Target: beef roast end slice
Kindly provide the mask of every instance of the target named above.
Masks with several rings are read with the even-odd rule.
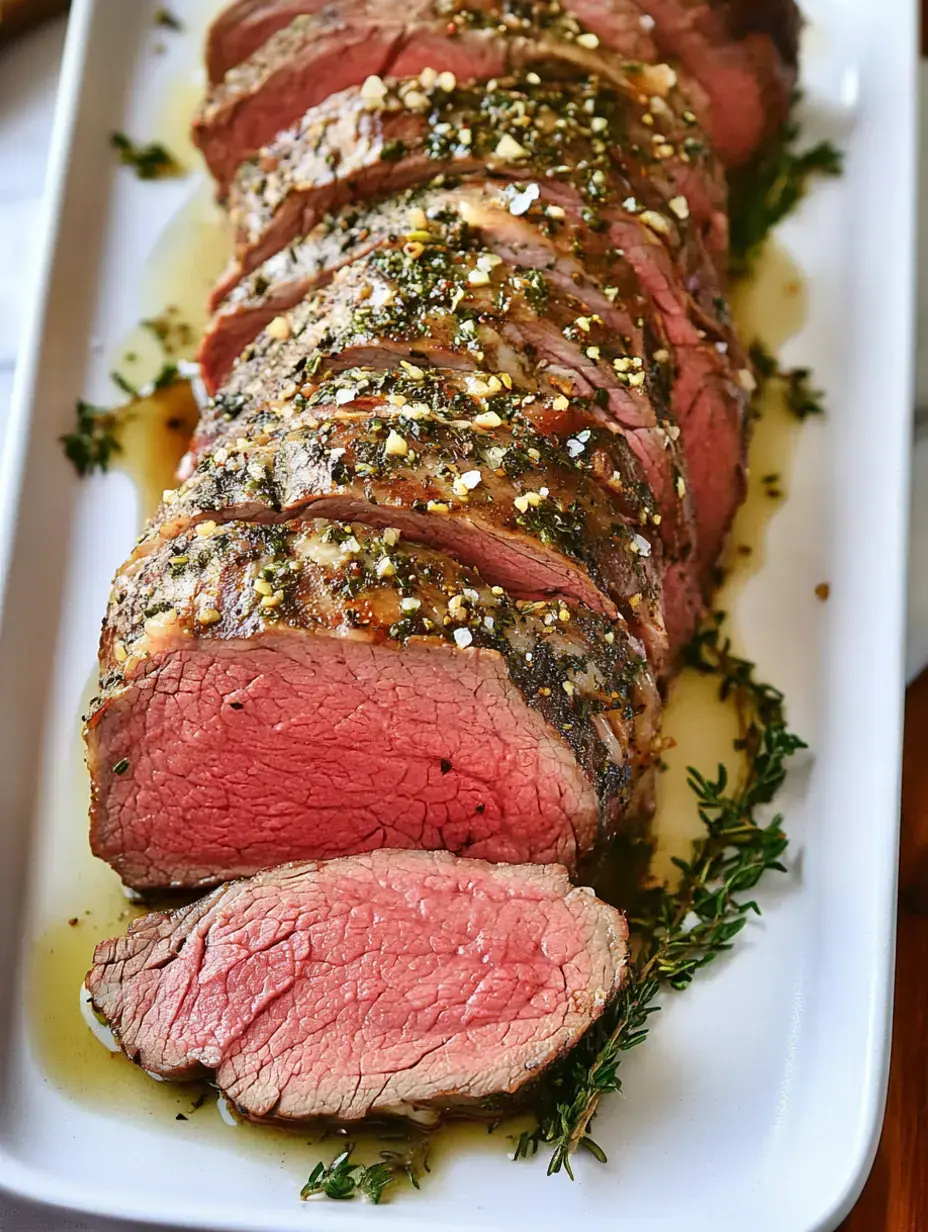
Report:
[[[87,982],[95,1007],[111,1023],[126,1053],[151,1073],[173,1079],[208,1073],[241,1113],[254,1119],[355,1121],[369,1115],[411,1115],[423,1109],[480,1110],[485,1100],[516,1095],[595,1023],[620,986],[627,955],[625,918],[585,889],[572,889],[564,868],[488,864],[440,853],[382,851],[347,859],[284,866],[224,887],[180,913],[147,915],[133,924],[125,936],[100,944]]]
[[[101,697],[85,729],[92,780],[92,848],[136,888],[206,885],[294,859],[330,858],[382,847],[441,848],[494,860],[572,863],[593,845],[601,826],[615,826],[632,809],[654,755],[658,701],[652,678],[624,625],[563,601],[518,603],[448,556],[401,540],[395,530],[308,521],[273,525],[202,522],[127,563],[116,579],[101,646]]]

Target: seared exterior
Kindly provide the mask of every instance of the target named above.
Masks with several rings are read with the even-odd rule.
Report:
[[[206,453],[191,478],[170,494],[139,551],[201,520],[287,520],[307,514],[398,529],[405,537],[436,548],[478,568],[485,580],[520,598],[563,597],[614,617],[618,609],[652,650],[652,660],[666,649],[660,600],[663,525],[625,437],[607,418],[576,408],[555,409],[552,399],[536,399],[527,407],[494,376],[483,373],[454,383],[429,377],[396,379],[356,370],[322,384],[306,410],[278,419],[287,404],[237,425],[224,444]]]
[[[126,936],[99,944],[87,983],[95,1008],[109,1020],[125,1052],[150,1073],[177,1080],[208,1075],[242,1115],[256,1120],[353,1122],[370,1115],[437,1119],[442,1112],[494,1114],[508,1105],[595,1022],[620,986],[627,957],[625,920],[586,889],[572,889],[564,869],[556,867],[498,866],[426,852],[378,852],[325,864],[294,864],[222,887],[190,908],[145,916],[132,924]]]

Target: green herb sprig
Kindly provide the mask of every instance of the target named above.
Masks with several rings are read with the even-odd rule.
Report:
[[[154,142],[144,145],[135,144],[124,132],[113,132],[110,137],[110,144],[118,153],[120,163],[132,167],[141,180],[150,180],[181,175],[183,170],[177,160],[162,143]]]
[[[788,760],[806,744],[786,727],[783,693],[756,679],[754,665],[735,655],[722,631],[723,617],[718,613],[696,637],[685,655],[688,667],[719,678],[719,697],[736,705],[741,731],[735,748],[744,756],[745,768],[737,783],[722,765],[713,779],[690,767],[688,781],[697,799],[699,816],[707,833],[693,844],[689,859],[674,859],[681,878],[675,887],[666,886],[648,895],[644,909],[631,922],[636,951],[621,992],[608,1011],[544,1083],[540,1092],[537,1129],[521,1136],[515,1152],[516,1159],[536,1153],[542,1145],[552,1147],[548,1175],[564,1170],[573,1178],[571,1156],[582,1146],[604,1163],[605,1153],[588,1132],[603,1095],[622,1090],[619,1068],[623,1054],[646,1040],[650,1016],[660,1008],[655,1001],[662,988],[686,989],[698,971],[729,950],[751,913],[760,913],[755,901],[741,897],[753,889],[767,871],[785,871],[781,859],[787,845],[780,814],[765,824],[758,815],[771,802],[785,779]]]
[[[776,138],[770,142],[746,165],[733,171],[729,177],[730,245],[729,269],[733,276],[749,274],[771,230],[794,210],[805,194],[811,177],[815,175],[838,176],[843,171],[843,155],[830,141],[823,141],[801,152],[797,148],[801,133],[799,124],[791,119],[784,124]]]
[[[427,1162],[419,1150],[408,1153],[387,1150],[381,1151],[381,1160],[368,1166],[351,1160],[355,1145],[349,1142],[341,1152],[327,1165],[320,1161],[313,1169],[300,1194],[303,1200],[319,1196],[340,1200],[352,1199],[358,1194],[375,1204],[379,1204],[386,1188],[404,1175],[414,1188],[419,1189],[418,1171],[422,1168],[427,1171]]]
[[[80,476],[87,476],[96,470],[107,471],[114,454],[121,453],[121,446],[117,437],[118,417],[112,410],[92,405],[80,400],[76,404],[76,429],[59,437],[66,456],[72,463]]]
[[[750,358],[758,380],[758,395],[762,394],[764,388],[772,381],[781,381],[784,385],[784,398],[786,407],[797,419],[804,420],[810,416],[824,414],[824,392],[813,385],[811,369],[804,367],[782,369],[777,360],[761,342],[755,341],[749,349]]]
[[[177,32],[183,31],[184,27],[183,22],[170,10],[166,7],[162,6],[157,9],[154,18],[155,25]]]

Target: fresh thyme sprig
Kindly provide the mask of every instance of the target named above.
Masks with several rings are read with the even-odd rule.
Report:
[[[794,210],[806,192],[809,180],[815,174],[834,176],[842,174],[844,156],[830,141],[824,141],[801,152],[796,147],[801,135],[800,126],[792,118],[784,124],[776,138],[765,145],[749,163],[729,175],[730,245],[729,268],[732,275],[741,276],[750,272],[771,230]]]
[[[785,407],[798,419],[803,420],[812,415],[824,415],[823,391],[813,386],[811,369],[804,367],[782,369],[777,360],[760,341],[755,341],[750,348],[749,353],[758,381],[758,394],[762,393],[765,386],[775,380],[783,382]]]
[[[415,1189],[419,1189],[419,1171],[428,1171],[427,1151],[423,1141],[405,1151],[381,1150],[380,1161],[369,1165],[350,1161],[355,1148],[350,1141],[328,1166],[321,1162],[317,1162],[299,1196],[304,1200],[319,1196],[342,1200],[351,1199],[359,1194],[374,1204],[379,1204],[386,1188],[404,1176]]]
[[[548,1175],[564,1170],[572,1177],[571,1156],[583,1146],[602,1162],[607,1156],[587,1132],[603,1096],[622,1089],[619,1067],[623,1054],[645,1041],[658,994],[664,985],[677,990],[687,987],[697,972],[729,949],[757,904],[740,896],[752,890],[766,871],[784,871],[781,859],[787,844],[779,814],[766,824],[757,817],[783,784],[789,759],[806,744],[787,728],[782,692],[756,679],[754,665],[735,655],[722,630],[723,616],[718,613],[696,637],[686,653],[687,666],[719,678],[719,696],[737,707],[740,730],[736,748],[744,757],[744,771],[735,783],[723,765],[713,779],[690,767],[688,781],[697,798],[699,816],[707,833],[693,844],[689,859],[673,860],[680,873],[679,884],[654,891],[631,924],[637,949],[619,997],[540,1089],[537,1129],[520,1137],[515,1158],[535,1153],[542,1144],[552,1147]]]

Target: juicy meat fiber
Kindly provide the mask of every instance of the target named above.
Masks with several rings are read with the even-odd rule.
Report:
[[[253,1119],[354,1121],[369,1115],[411,1114],[421,1109],[478,1109],[489,1097],[513,1096],[581,1037],[619,988],[627,956],[624,918],[584,889],[571,889],[565,870],[557,867],[493,866],[440,853],[377,852],[322,864],[294,864],[225,886],[194,905],[171,914],[154,913],[134,922],[125,936],[98,945],[87,984],[96,1008],[109,1020],[127,1054],[152,1073],[177,1080],[209,1074],[240,1112]]]

